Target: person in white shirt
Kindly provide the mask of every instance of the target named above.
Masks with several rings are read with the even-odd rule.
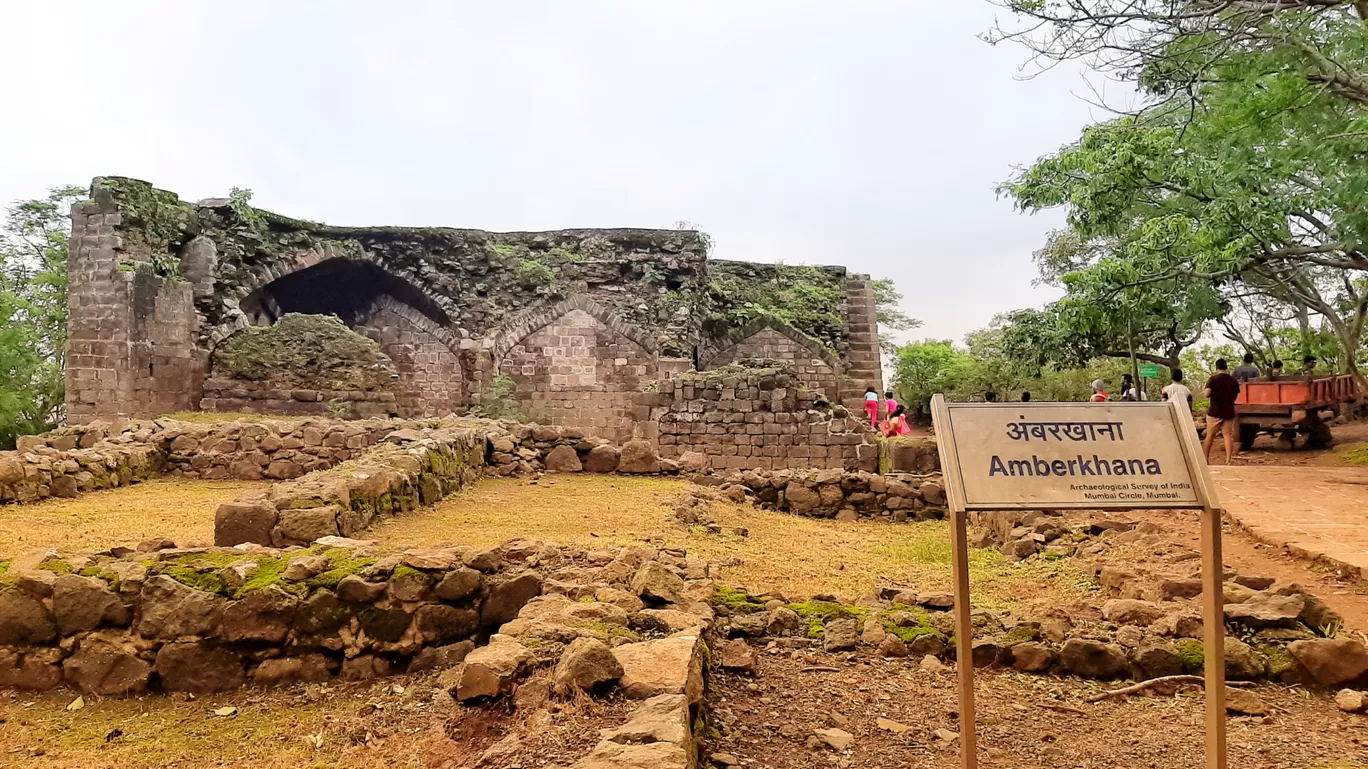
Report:
[[[1187,404],[1188,408],[1191,409],[1193,404],[1193,397],[1189,388],[1182,383],[1183,377],[1183,373],[1181,369],[1173,368],[1171,372],[1172,383],[1163,389],[1163,400],[1168,401],[1174,401]]]

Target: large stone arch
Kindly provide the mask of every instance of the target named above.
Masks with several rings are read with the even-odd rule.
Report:
[[[604,308],[586,298],[576,297],[522,314],[488,339],[494,373],[512,379],[514,388],[509,395],[531,416],[555,424],[578,428],[587,433],[620,441],[635,437],[649,417],[649,406],[646,401],[646,385],[659,376],[656,344]]]
[[[376,298],[355,319],[356,329],[373,339],[393,362],[400,376],[396,393],[401,414],[412,417],[444,416],[469,404],[471,367],[464,359],[458,336],[410,305],[386,294]]]
[[[799,380],[808,387],[822,392],[834,400],[839,397],[844,368],[839,359],[820,343],[781,320],[770,317],[763,317],[737,328],[701,351],[699,365],[700,370],[715,369],[742,360],[765,359],[777,360],[790,366]]]
[[[452,318],[458,317],[457,307],[449,298],[420,289],[426,281],[412,270],[394,265],[352,243],[330,242],[296,254],[287,259],[255,267],[244,277],[236,281],[221,299],[235,310],[231,316],[209,329],[204,337],[206,349],[211,350],[234,332],[252,324],[253,319],[243,305],[254,298],[264,296],[263,292],[271,286],[298,274],[332,263],[346,263],[371,266],[384,275],[405,285],[412,295],[420,297],[441,313],[433,320],[436,325],[450,327]]]

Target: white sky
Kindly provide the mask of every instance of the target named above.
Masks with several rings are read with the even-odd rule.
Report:
[[[39,196],[49,187],[107,174],[139,177],[193,200],[250,187],[256,204],[289,215],[340,224],[433,225],[509,230],[629,226],[672,228],[677,220],[696,222],[715,238],[718,258],[836,264],[898,281],[908,313],[926,322],[916,336],[960,338],[1001,311],[1043,303],[1053,295],[1029,285],[1035,273],[1029,256],[1062,215],[1023,216],[994,193],[1013,167],[1074,139],[1083,125],[1105,116],[1081,99],[1089,90],[1076,66],[1025,83],[1017,79],[1025,51],[978,41],[999,11],[983,0],[932,3],[891,0],[610,0],[470,2],[249,1],[217,2],[5,2],[0,9],[0,79],[9,112],[0,121],[0,202]]]

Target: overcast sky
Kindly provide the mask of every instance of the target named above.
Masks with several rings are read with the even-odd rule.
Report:
[[[579,0],[450,2],[79,2],[70,0],[0,5],[0,75],[9,113],[0,122],[0,201],[39,196],[46,188],[106,174],[139,177],[191,200],[225,195],[231,186],[253,189],[255,203],[280,213],[337,224],[440,225],[498,230],[534,230],[573,227],[673,227],[678,220],[694,221],[713,236],[721,259],[838,264],[898,281],[908,313],[926,322],[916,336],[960,337],[1004,311],[1051,299],[1049,290],[1033,289],[1031,253],[1062,217],[1018,215],[994,190],[1013,168],[1074,139],[1082,126],[1102,116],[1080,97],[1089,91],[1078,68],[1065,68],[1025,83],[1017,78],[1024,50],[978,41],[998,11],[984,0],[942,2],[822,0]]]

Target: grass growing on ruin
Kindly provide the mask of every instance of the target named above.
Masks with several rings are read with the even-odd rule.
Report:
[[[723,502],[713,503],[713,514],[726,533],[710,535],[700,527],[689,528],[675,521],[671,505],[687,482],[665,478],[580,475],[550,476],[535,484],[519,479],[488,479],[431,508],[391,519],[374,529],[373,536],[390,545],[434,546],[444,544],[494,545],[519,536],[595,548],[644,543],[680,548],[723,565],[723,583],[746,587],[756,592],[780,591],[794,601],[826,592],[854,600],[878,585],[898,584],[924,591],[951,591],[949,527],[944,521],[893,525],[881,522],[840,523]],[[975,551],[970,564],[975,601],[987,607],[1027,598],[1068,599],[1089,591],[1089,582],[1066,561],[1013,563],[991,551]],[[733,533],[738,526],[749,530],[746,538]]]
[[[75,499],[50,499],[37,504],[0,506],[0,558],[11,558],[23,554],[55,548],[63,552],[132,543],[155,537],[170,537],[179,543],[194,541],[212,544],[215,511],[219,504],[232,499],[241,491],[262,484],[242,481],[191,481],[172,479],[156,479],[127,487],[86,493]]]

